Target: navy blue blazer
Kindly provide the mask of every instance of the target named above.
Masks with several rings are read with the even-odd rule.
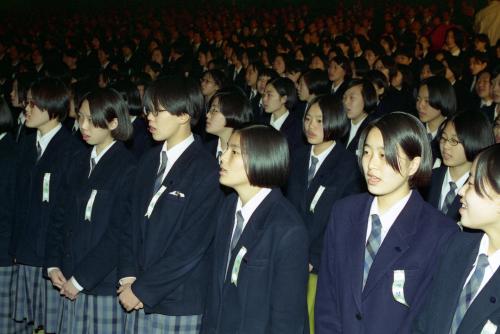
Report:
[[[13,227],[14,227],[15,188],[16,170],[16,143],[12,135],[8,133],[0,141],[0,266],[8,266],[13,264],[13,258],[9,254],[9,249]]]
[[[132,285],[133,292],[144,304],[144,312],[168,315],[194,315],[203,313],[210,270],[209,259],[210,245],[213,239],[219,202],[222,196],[218,180],[219,166],[214,157],[207,152],[200,141],[196,140],[182,154],[172,167],[162,184],[167,188],[159,198],[149,220],[145,215],[153,195],[153,186],[160,162],[161,144],[148,151],[139,162],[133,188],[130,219],[127,223],[129,228],[124,231],[119,268],[119,278],[133,276],[138,279]]]
[[[316,334],[331,333],[405,333],[409,332],[412,321],[419,310],[426,294],[437,266],[438,256],[452,235],[458,231],[458,226],[444,216],[423,200],[417,191],[413,191],[409,200],[392,226],[378,251],[370,270],[365,287],[362,289],[364,258],[368,217],[373,197],[369,194],[354,195],[336,202],[333,207],[329,225],[326,232],[321,265],[319,273],[315,309],[315,318]],[[395,270],[405,270],[404,294],[405,300],[409,307],[395,300],[392,289]]]
[[[125,143],[126,147],[131,151],[137,160],[139,160],[145,152],[155,145],[155,143],[150,134],[148,130],[146,122],[143,118],[137,117],[132,124],[133,128],[133,134],[131,138]]]
[[[306,147],[297,151],[292,155],[290,173],[287,189],[287,197],[299,212],[308,229],[310,242],[309,257],[309,262],[313,267],[313,273],[317,273],[320,265],[321,254],[323,249],[323,239],[333,203],[338,200],[347,196],[361,192],[365,188],[355,156],[344,148],[343,144],[337,143],[316,173],[308,188],[307,183],[311,146]],[[311,204],[321,186],[325,188],[312,211]]]
[[[117,273],[121,232],[125,227],[130,211],[129,197],[135,168],[135,158],[125,147],[122,142],[116,142],[99,161],[89,177],[91,149],[81,154],[72,164],[68,172],[68,181],[67,194],[61,204],[63,209],[59,219],[54,219],[51,223],[47,242],[46,259],[46,267],[59,267],[66,278],[73,276],[84,289],[84,293],[103,295],[116,295],[116,288],[118,280]],[[85,219],[86,208],[93,191],[96,191],[91,213],[90,221]]]
[[[375,115],[371,114],[373,115],[368,115],[362,122],[357,131],[354,137],[348,145],[347,144],[349,137],[351,125],[351,122],[349,122],[349,130],[346,135],[341,141],[347,149],[349,151],[355,155],[358,148],[358,144],[361,136],[361,134],[371,121],[375,119]]]
[[[289,146],[290,152],[305,146],[306,144],[306,140],[303,133],[303,129],[302,120],[290,110],[290,113],[281,127],[280,131],[286,138]],[[271,113],[264,113],[261,119],[262,124],[270,126]]]
[[[221,334],[231,333],[250,334],[271,333],[302,334],[306,323],[306,291],[308,272],[308,241],[307,232],[298,214],[291,204],[286,200],[278,189],[273,189],[253,213],[232,253],[227,267],[227,261],[234,223],[234,219],[238,195],[234,194],[226,199],[220,211],[214,244],[214,258],[211,287],[204,316],[202,333]],[[242,246],[247,249],[240,266],[237,281],[237,285],[231,282],[231,274],[235,259]]]
[[[441,258],[439,268],[436,274],[427,299],[415,321],[412,332],[417,333],[434,334],[449,333],[458,300],[467,278],[471,271],[478,254],[480,242],[484,233],[468,233],[464,232],[456,235],[452,240],[446,252]],[[457,334],[480,334],[488,320],[497,326],[500,326],[500,273],[498,269],[476,297],[467,311],[458,329]]]
[[[425,190],[423,191],[423,195],[424,199],[437,209],[439,210],[439,204],[443,182],[447,171],[447,166],[443,165],[438,168],[432,170],[432,174],[430,186]],[[446,216],[452,220],[456,222],[460,221],[460,217],[459,210],[461,206],[460,197],[457,193],[450,207],[447,212]]]
[[[39,267],[44,266],[47,234],[49,223],[60,210],[60,197],[64,195],[64,179],[70,164],[85,147],[63,126],[51,140],[39,161],[36,161],[36,132],[24,138],[19,147],[19,156],[17,164],[16,189],[16,205],[15,226],[13,238],[11,245],[11,252],[18,263]],[[43,187],[44,179],[49,180],[50,174],[49,191],[49,201],[43,201]]]

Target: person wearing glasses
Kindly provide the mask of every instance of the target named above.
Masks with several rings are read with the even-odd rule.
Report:
[[[493,134],[491,130],[491,126],[486,117],[481,113],[465,112],[467,113],[460,113],[444,121],[439,139],[439,143],[442,160],[442,165],[438,168],[433,169],[430,185],[424,197],[426,200],[445,215],[455,221],[459,221],[460,198],[458,192],[468,180],[472,163],[475,158],[480,151],[494,143]]]
[[[131,208],[130,218],[123,233],[118,274],[120,286],[118,292],[120,302],[127,312],[125,333],[144,334],[174,333],[191,334],[199,333],[211,269],[210,247],[215,231],[217,208],[222,197],[218,180],[219,166],[214,156],[210,154],[199,140],[195,140],[191,129],[196,123],[203,109],[203,97],[198,83],[187,78],[167,77],[154,82],[146,91],[145,100],[149,130],[155,140],[163,143],[145,153],[138,165],[132,188]]]

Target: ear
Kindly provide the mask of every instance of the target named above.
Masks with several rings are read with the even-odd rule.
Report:
[[[409,170],[409,176],[413,176],[418,170],[421,162],[421,157],[418,157],[418,156],[414,158],[410,161]]]
[[[182,113],[181,115],[177,116],[177,117],[179,124],[185,124],[190,122],[191,117],[186,113]]]
[[[286,104],[287,100],[287,96],[286,95],[284,96],[280,96],[280,103],[285,104]]]
[[[112,131],[116,129],[118,126],[118,122],[117,118],[113,118],[110,122],[107,123],[108,129]]]

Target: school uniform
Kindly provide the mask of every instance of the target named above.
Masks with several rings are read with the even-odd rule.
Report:
[[[218,177],[219,166],[214,156],[210,155],[200,142],[190,136],[165,153],[169,161],[162,169],[164,145],[153,148],[144,155],[138,166],[133,188],[130,219],[127,223],[129,228],[124,231],[119,270],[119,278],[132,277],[137,278],[131,287],[133,292],[144,305],[144,309],[127,314],[126,333],[198,333],[201,325],[201,317],[205,304],[206,292],[210,270],[209,251],[215,228],[216,209],[222,196],[219,188]],[[158,190],[154,192],[156,179]]]
[[[44,136],[39,138],[39,132],[35,133],[25,138],[19,148],[19,156],[17,165],[16,190],[15,226],[10,250],[18,265],[18,271],[15,278],[15,302],[14,319],[20,320],[34,321],[35,326],[43,325],[46,333],[54,333],[57,325],[57,311],[60,299],[58,291],[54,289],[50,281],[43,277],[42,269],[44,265],[47,234],[49,223],[59,209],[59,197],[64,196],[63,181],[70,163],[75,157],[78,151],[82,148],[76,139],[60,124]],[[41,155],[37,160],[37,146],[39,146]]]
[[[445,217],[423,200],[417,191],[412,191],[409,195],[400,200],[382,215],[379,211],[376,198],[369,194],[354,195],[339,201],[334,204],[325,237],[324,246],[318,280],[318,292],[316,297],[315,314],[316,333],[408,333],[413,319],[419,310],[426,294],[436,268],[438,256],[450,237],[459,230],[457,225]],[[379,240],[379,248],[373,246],[374,238]]]
[[[453,238],[446,252],[441,258],[439,269],[436,274],[426,302],[423,306],[420,313],[416,319],[413,328],[413,333],[437,334],[442,333],[464,334],[497,333],[500,325],[500,305],[498,301],[500,297],[500,273],[498,269],[500,262],[500,255],[499,250],[488,256],[488,265],[483,268],[483,275],[473,294],[470,289],[472,295],[470,304],[464,313],[460,313],[456,315],[459,304],[463,303],[461,295],[477,269],[480,265],[480,256],[487,253],[489,238],[484,233],[460,233]]]
[[[65,278],[71,280],[73,284],[80,292],[75,301],[64,299],[58,313],[59,323],[57,333],[124,333],[125,315],[116,296],[116,288],[118,280],[117,271],[121,232],[125,227],[129,215],[131,182],[135,168],[135,158],[121,142],[114,142],[97,155],[95,147],[80,155],[74,162],[68,172],[68,190],[64,200],[62,213],[59,219],[53,221],[50,227],[46,253],[46,266],[49,272],[57,267],[61,270]]]
[[[273,333],[302,334],[306,324],[306,296],[308,239],[307,232],[299,215],[290,203],[284,198],[279,189],[270,189],[262,188],[243,208],[237,195],[233,194],[226,198],[220,211],[214,243],[212,282],[204,318],[202,333],[219,334],[241,333],[245,334]],[[243,229],[238,239],[237,234],[239,212],[243,221]]]
[[[438,129],[432,133],[427,124],[425,124],[427,132],[427,136],[431,147],[432,152],[433,162],[436,162],[437,159],[441,160],[441,156],[439,140],[441,133],[438,127]]]
[[[452,220],[456,222],[460,221],[460,217],[459,210],[461,206],[460,200],[459,191],[467,181],[469,177],[469,173],[467,173],[460,178],[455,182],[451,179],[448,166],[442,165],[441,167],[433,169],[430,186],[428,188],[424,193],[425,200]],[[455,195],[452,198],[450,191],[453,191]],[[452,189],[449,183],[455,183]]]
[[[347,90],[348,80],[344,80],[339,86],[334,86],[334,84],[332,82],[331,89],[331,94],[340,98],[341,99],[342,99],[345,92]]]
[[[155,143],[150,134],[148,130],[146,121],[142,117],[132,116],[133,135],[129,140],[125,142],[126,147],[130,150],[138,161],[146,151],[152,147]]]
[[[342,140],[341,138],[341,143],[345,146],[348,151],[354,154],[357,154],[359,140],[363,131],[374,118],[375,117],[371,115],[369,115],[356,125],[352,123],[352,121],[349,122],[350,126],[349,125],[349,130],[346,136]]]
[[[264,114],[261,120],[262,123],[266,125],[271,126],[282,133],[286,138],[289,146],[290,152],[300,148],[306,145],[306,142],[303,133],[302,126],[302,122],[296,115],[289,111],[288,111],[278,119],[273,119],[272,114],[266,113]]]
[[[13,303],[12,302],[12,282],[13,276],[17,268],[14,264],[12,256],[8,253],[12,230],[14,226],[14,212],[15,182],[16,170],[15,166],[16,154],[16,144],[13,136],[9,133],[1,133],[0,136],[0,333],[17,333],[30,332],[25,323],[15,322],[12,318]]]

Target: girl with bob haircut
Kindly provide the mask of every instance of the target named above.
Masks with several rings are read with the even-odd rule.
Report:
[[[214,258],[212,278],[212,285],[209,292],[202,333],[270,333],[303,333],[305,322],[308,239],[304,224],[295,209],[283,196],[278,188],[285,185],[287,179],[289,163],[289,152],[286,140],[279,132],[271,127],[259,125],[235,131],[229,141],[228,148],[221,156],[220,183],[236,191],[225,199],[219,212],[214,243]]]
[[[301,126],[299,118],[292,110],[296,103],[296,90],[293,81],[287,78],[278,77],[268,82],[263,95],[262,101],[265,113],[263,117],[263,122],[270,125],[277,130],[284,134],[288,142],[290,150],[292,151],[305,144],[302,134]]]
[[[472,165],[470,178],[460,191],[461,201],[460,213],[461,219],[460,224],[466,228],[475,230],[479,233],[458,233],[451,241],[445,252],[440,259],[440,266],[434,278],[426,303],[422,306],[421,311],[414,324],[413,333],[495,333],[500,322],[500,305],[496,302],[500,285],[500,273],[498,269],[500,216],[500,144],[494,144],[477,155]]]
[[[59,198],[64,196],[64,180],[70,164],[82,148],[81,144],[60,122],[65,119],[69,109],[69,90],[59,79],[45,78],[33,83],[27,94],[26,113],[26,126],[37,131],[23,138],[19,148],[19,155],[16,168],[16,193],[15,226],[12,237],[11,252],[19,266],[14,278],[14,295],[15,307],[13,316],[15,320],[34,324],[35,328],[42,327],[46,333],[56,333],[58,320],[57,313],[61,299],[58,292],[46,278],[48,273],[44,270],[46,246],[48,238],[49,224],[59,210]]]
[[[460,198],[458,192],[467,181],[469,177],[472,163],[479,152],[489,146],[494,144],[494,137],[491,129],[491,125],[483,114],[479,113],[466,112],[458,114],[444,121],[441,127],[439,142],[442,160],[442,164],[439,168],[433,169],[431,183],[425,198],[431,204],[452,220],[459,221]]]
[[[366,79],[352,79],[346,87],[346,90],[343,96],[343,107],[348,119],[350,120],[349,129],[346,135],[343,139],[343,143],[350,152],[355,153],[358,146],[358,141],[363,130],[373,118],[369,116],[375,111],[378,100],[376,91],[372,83]]]
[[[312,100],[304,118],[304,132],[309,145],[296,151],[292,156],[290,174],[287,190],[287,197],[301,215],[309,234],[310,243],[309,252],[309,264],[308,305],[310,332],[313,333],[314,327],[314,303],[318,271],[321,261],[321,254],[323,247],[323,238],[332,205],[335,201],[349,195],[361,192],[362,180],[357,170],[357,164],[355,155],[345,149],[339,140],[344,137],[348,129],[348,119],[343,109],[341,100],[333,95],[324,95]]]
[[[394,112],[374,121],[364,130],[360,140],[358,161],[366,181],[369,193],[354,195],[338,201],[333,206],[324,241],[324,246],[319,273],[315,309],[316,333],[322,334],[335,332],[354,333],[364,333],[368,327],[372,333],[407,333],[414,317],[420,309],[437,265],[437,256],[452,235],[459,230],[456,224],[424,201],[414,189],[425,184],[430,177],[432,162],[430,148],[426,138],[425,129],[416,117],[400,112]]]
[[[208,103],[210,107],[206,115],[206,132],[218,137],[218,139],[208,142],[207,145],[211,153],[219,159],[221,155],[227,148],[227,144],[230,137],[234,130],[241,128],[252,120],[253,114],[249,101],[242,90],[236,86],[218,90]]]
[[[438,130],[446,118],[454,115],[457,109],[457,101],[454,89],[448,80],[443,77],[435,76],[422,81],[419,87],[416,102],[416,108],[418,112],[418,116],[422,123],[424,123],[427,131],[427,136],[431,144],[433,156],[433,160],[440,157],[439,150],[439,141]]]
[[[119,254],[120,234],[124,229],[129,215],[128,204],[131,180],[135,170],[135,158],[123,143],[132,134],[132,126],[129,117],[126,103],[118,92],[109,88],[95,90],[84,97],[79,110],[78,115],[82,138],[92,147],[75,158],[67,172],[67,183],[65,195],[60,204],[62,213],[51,222],[46,249],[46,262],[48,274],[53,284],[65,298],[58,312],[58,324],[57,333],[81,333],[91,331],[95,333],[115,333],[124,331],[125,315],[116,296],[117,270]]]
[[[298,91],[298,97],[300,101],[306,102],[306,111],[312,100],[318,96],[323,95],[329,93],[328,80],[328,76],[325,71],[315,69],[306,72],[301,76],[299,80]]]
[[[337,55],[330,60],[328,70],[328,79],[332,82],[331,89],[331,93],[340,97],[342,97],[346,89],[347,82],[351,76],[351,67],[350,62],[348,58],[342,55]]]

